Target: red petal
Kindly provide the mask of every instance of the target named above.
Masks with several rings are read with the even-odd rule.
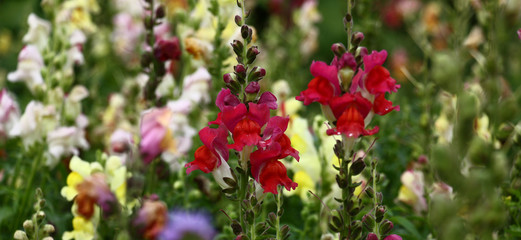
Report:
[[[375,66],[382,66],[385,61],[388,55],[386,50],[383,50],[379,52],[375,51],[372,51],[372,53],[363,57],[364,67],[364,69],[366,73],[371,71]]]
[[[327,105],[329,100],[333,97],[335,91],[333,87],[328,80],[322,77],[316,77],[308,83],[308,88],[300,93],[300,95],[295,98],[300,101],[303,101],[304,105],[308,105],[314,102],[318,102],[324,105]]]
[[[379,94],[381,95],[377,96],[374,102],[373,109],[374,112],[379,115],[384,115],[394,110],[399,111],[400,111],[400,107],[398,106],[392,106],[392,102],[385,99],[385,95],[383,94]]]
[[[187,174],[191,173],[193,171],[198,169],[206,173],[209,173],[215,169],[218,165],[219,160],[210,150],[210,149],[205,146],[202,146],[197,149],[195,153],[195,160],[185,165]]]
[[[261,170],[268,161],[273,160],[277,160],[279,155],[280,155],[281,149],[281,148],[280,144],[275,143],[270,145],[265,149],[259,149],[250,154],[251,172],[253,177],[258,181],[259,181],[259,174]]]
[[[270,117],[270,111],[267,104],[259,104],[251,103],[251,101],[248,105],[249,107],[249,111],[247,117],[252,120],[259,124],[261,127],[265,125],[268,121]]]
[[[262,93],[257,103],[260,104],[265,104],[269,107],[268,108],[273,110],[277,109],[277,98],[270,92],[265,92],[263,93]]]
[[[261,138],[260,135],[261,130],[261,126],[256,122],[247,118],[246,118],[237,123],[232,133],[233,138],[235,142],[227,147],[234,149],[238,151],[242,151],[243,147],[247,145],[248,146],[252,146],[257,144]]]
[[[337,129],[328,129],[327,132],[328,135],[333,135],[344,134],[348,137],[353,138],[357,138],[361,135],[372,135],[378,132],[378,128],[376,127],[371,130],[366,130],[364,127],[364,119],[359,111],[354,107],[349,107],[340,117],[337,122]]]
[[[276,194],[278,193],[277,188],[278,185],[283,185],[288,191],[292,189],[294,190],[298,185],[298,184],[292,181],[287,175],[287,171],[283,163],[277,160],[271,160],[265,164],[265,165],[262,169],[259,176],[258,181],[264,189],[264,193],[269,192]]]
[[[278,158],[280,159],[290,156],[294,157],[298,162],[299,160],[299,152],[291,146],[291,142],[287,135],[283,134],[277,139],[277,144],[278,142],[281,146],[281,153]]]
[[[340,97],[334,97],[330,102],[330,106],[335,116],[338,120],[342,114],[350,107],[354,107],[361,113],[363,118],[365,118],[371,110],[372,106],[371,102],[365,98],[358,92],[355,94],[346,93]]]
[[[222,121],[229,130],[233,130],[238,122],[246,115],[248,110],[244,104],[238,104],[240,105],[232,106],[225,106],[222,112]]]
[[[396,92],[400,85],[396,85],[396,80],[390,77],[390,74],[388,70],[381,66],[375,66],[367,75],[365,81],[365,87],[369,93],[377,95],[382,93],[389,92]]]
[[[229,152],[227,147],[228,139],[227,141],[228,132],[223,125],[220,125],[219,128],[215,129],[207,127],[204,128],[199,131],[199,136],[204,145],[216,156],[220,157],[222,161],[227,161],[229,157]],[[220,164],[220,160],[217,165],[218,167]]]
[[[310,67],[310,71],[311,73],[315,78],[319,77],[327,79],[332,86],[333,86],[335,95],[340,95],[341,91],[338,76],[338,71],[336,67],[337,66],[330,66],[325,63],[326,62],[317,61],[313,61]]]

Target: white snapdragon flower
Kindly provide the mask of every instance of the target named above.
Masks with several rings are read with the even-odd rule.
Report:
[[[51,24],[49,21],[39,18],[35,13],[31,13],[28,18],[29,29],[27,33],[23,36],[23,42],[26,43],[35,45],[39,49],[43,49],[47,45],[49,37],[51,30]]]
[[[56,108],[52,105],[44,106],[41,102],[31,101],[27,106],[21,118],[14,126],[9,133],[12,136],[20,136],[26,146],[31,145],[35,142],[43,140],[43,139],[50,130],[54,129],[57,124]]]
[[[211,76],[207,69],[203,67],[199,67],[193,74],[186,76],[183,85],[183,92],[180,99],[187,99],[195,103],[210,103],[210,97],[209,92],[210,90]]]
[[[50,167],[54,167],[59,161],[63,156],[72,155],[79,155],[79,149],[77,148],[85,149],[89,148],[89,145],[84,135],[85,135],[84,129],[79,126],[71,126],[69,127],[60,127],[48,133],[47,138],[47,143],[49,147],[48,152],[46,165]],[[82,122],[82,120],[78,122]]]
[[[16,122],[18,122],[20,118],[20,112],[19,108],[17,104],[9,95],[6,89],[2,89],[0,92],[0,137],[4,137],[4,136],[8,135],[8,130],[13,128]]]
[[[44,67],[44,63],[43,58],[38,49],[35,45],[26,45],[19,54],[18,59],[18,63],[17,70],[8,74],[7,78],[9,81],[16,82],[21,81],[25,82],[30,90],[34,92],[38,88],[45,88],[44,79],[42,78],[41,71]]]

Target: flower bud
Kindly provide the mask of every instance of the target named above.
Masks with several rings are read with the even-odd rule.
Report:
[[[245,89],[245,92],[248,94],[255,94],[255,95],[259,92],[260,88],[260,86],[258,82],[254,81],[252,83],[251,81]]]
[[[367,214],[363,216],[362,221],[362,222],[364,226],[367,230],[371,231],[375,225],[375,217],[371,214]]]
[[[338,57],[341,57],[346,51],[346,50],[345,46],[341,43],[334,43],[331,47],[332,52]]]
[[[236,15],[234,21],[235,19],[235,22],[239,27],[243,25],[243,21],[241,17],[238,15]]]
[[[36,215],[37,222],[41,222],[46,216],[45,212],[42,211],[38,211]]]
[[[237,220],[233,220],[232,225],[231,223],[231,227],[233,231],[233,232],[235,235],[239,235],[243,231],[241,226],[239,222]]]
[[[264,68],[258,67],[254,67],[250,72],[248,76],[248,81],[260,81],[266,74],[266,70]]]
[[[361,32],[356,32],[354,33],[353,33],[352,37],[351,42],[353,45],[358,46],[364,39],[364,34]]]
[[[376,216],[376,222],[381,222],[383,218],[386,211],[385,206],[378,206],[376,209],[375,218]]]
[[[243,64],[239,64],[235,66],[234,65],[234,69],[236,73],[241,74],[242,74],[246,72],[245,66]]]
[[[340,231],[343,227],[344,223],[342,215],[339,211],[335,209],[331,213],[328,224],[330,229],[334,232],[340,232]]]
[[[361,234],[363,229],[362,225],[363,225],[361,221],[359,220],[357,220],[351,223],[352,232],[351,233],[352,239],[358,239],[359,235]]]
[[[156,10],[156,18],[161,18],[165,17],[165,9],[163,5],[160,5]]]
[[[241,56],[242,56],[243,52],[244,46],[242,42],[238,40],[234,40],[232,44],[231,45],[233,50],[236,55]]]
[[[252,46],[254,47],[250,47],[247,52],[247,63],[249,64],[253,63],[256,58],[256,56],[260,53],[257,46]]]
[[[241,28],[241,35],[243,39],[249,39],[247,38],[251,37],[251,30],[247,25],[243,25]]]
[[[23,224],[23,229],[24,227],[25,232],[32,233],[34,232],[34,225],[32,221],[30,220],[25,220]]]
[[[233,81],[235,81],[234,76],[229,73],[227,73],[223,75],[223,79],[226,84],[231,83]]]
[[[366,195],[370,198],[373,198],[375,193],[373,188],[369,186],[370,187],[367,187],[365,191]]]
[[[387,219],[383,221],[380,226],[380,233],[385,235],[386,234],[390,232],[393,228],[394,226],[392,222]]]
[[[27,234],[24,232],[20,230],[17,230],[14,234],[13,238],[16,240],[28,240]]]
[[[152,53],[148,51],[147,51],[142,54],[140,62],[142,68],[148,68],[152,62],[153,58]]]
[[[349,89],[354,73],[354,72],[351,68],[347,67],[343,68],[339,70],[338,74],[340,78],[342,89],[347,90]]]
[[[366,165],[362,158],[357,158],[352,164],[350,168],[351,172],[352,175],[354,176],[358,175],[365,169]]]
[[[55,227],[53,225],[49,224],[45,224],[43,228],[44,233],[49,235],[55,232]]]
[[[152,29],[153,27],[153,21],[151,17],[150,16],[146,16],[144,20],[144,23],[145,29]]]
[[[376,234],[372,233],[369,233],[366,239],[367,240],[379,240]]]
[[[271,211],[268,215],[268,217],[267,221],[270,226],[274,228],[275,226],[276,218],[276,214],[272,212]]]

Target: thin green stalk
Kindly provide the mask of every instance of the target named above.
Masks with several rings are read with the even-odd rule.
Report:
[[[374,192],[376,193],[376,172],[377,161],[375,159],[374,161],[374,165],[372,171],[372,179],[373,179],[372,183]],[[373,234],[374,232],[377,236],[379,240],[380,238],[380,236],[378,224],[375,224],[373,228]],[[378,202],[377,199],[376,194],[375,195],[373,198],[374,209],[375,213],[378,206]]]
[[[351,39],[353,23],[353,21],[351,13],[352,8],[351,4],[351,0],[347,0],[347,13],[350,17],[351,18],[346,27],[347,29],[347,42],[346,47],[348,51],[350,51],[349,50]]]
[[[278,240],[282,240],[282,237],[280,231],[280,218],[279,213],[282,207],[281,200],[283,189],[280,185],[279,187],[279,191],[276,197],[275,196],[277,208],[275,225],[276,235],[276,239]]]
[[[245,229],[246,231],[246,227],[243,214],[242,203],[244,201],[246,193],[248,180],[247,171],[243,169],[243,170],[240,175],[239,184],[239,199],[238,203],[239,213],[240,224],[244,232]]]
[[[344,218],[344,228],[340,234],[340,240],[349,239],[350,237],[350,231],[351,217],[348,211],[348,205],[352,197],[352,193],[349,188],[352,183],[352,178],[351,174],[349,170],[350,155],[353,148],[354,143],[352,139],[347,139],[349,138],[343,137],[343,142],[345,154],[341,160],[341,168],[345,174],[346,187],[342,188],[342,192],[343,208],[342,214]]]
[[[17,218],[20,218],[24,216],[27,209],[28,201],[33,198],[30,197],[32,191],[31,191],[33,184],[34,179],[36,172],[37,169],[40,169],[40,165],[42,158],[43,160],[44,155],[40,150],[42,149],[41,148],[37,149],[40,151],[36,159],[33,163],[30,172],[26,190],[22,199],[22,205],[19,205],[19,209],[21,206],[22,210],[18,209],[19,214]],[[15,221],[18,222],[20,221]]]

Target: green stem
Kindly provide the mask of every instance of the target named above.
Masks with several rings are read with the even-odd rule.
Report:
[[[347,13],[351,18],[350,22],[349,20],[347,27],[346,25],[347,31],[347,43],[346,48],[349,52],[350,49],[349,49],[351,41],[352,30],[353,24],[353,19],[351,13],[352,6],[351,5],[351,0],[347,0]]]
[[[280,218],[279,213],[282,207],[281,200],[283,189],[280,185],[279,187],[279,191],[276,197],[275,196],[277,209],[276,216],[275,226],[276,234],[276,239],[278,240],[282,240],[282,237],[280,231]]]
[[[245,198],[247,187],[248,178],[246,170],[243,169],[243,171],[240,175],[239,184],[239,203],[238,201],[239,214],[240,224],[243,230],[243,232],[247,229],[245,224],[245,220],[243,215],[242,203],[245,199]]]
[[[342,214],[344,218],[344,222],[345,224],[343,229],[340,234],[340,240],[349,239],[350,237],[350,231],[351,217],[348,211],[349,207],[348,205],[352,197],[352,193],[350,190],[350,186],[352,183],[352,178],[351,174],[349,170],[350,155],[354,144],[354,140],[349,138],[343,137],[343,142],[345,154],[341,162],[341,168],[344,172],[347,184],[346,188],[342,188],[342,192],[343,208]]]
[[[22,205],[20,205],[21,209],[21,211],[19,208],[19,213],[18,218],[22,218],[25,214],[27,211],[29,207],[27,206],[30,199],[32,199],[30,196],[32,191],[33,192],[35,191],[33,190],[32,190],[35,174],[37,169],[40,169],[40,165],[41,161],[44,157],[44,155],[40,147],[39,150],[39,154],[38,154],[36,159],[33,163],[31,169],[31,170],[27,184],[27,187],[22,200]],[[20,221],[15,221],[18,222]]]
[[[374,160],[374,165],[372,171],[372,175],[373,181],[372,180],[373,189],[374,193],[375,191],[375,195],[373,198],[374,209],[375,213],[378,206],[378,201],[376,195],[376,170],[377,162],[378,161]],[[378,224],[375,224],[373,228],[373,232],[377,235],[378,239],[380,239],[380,236]]]

